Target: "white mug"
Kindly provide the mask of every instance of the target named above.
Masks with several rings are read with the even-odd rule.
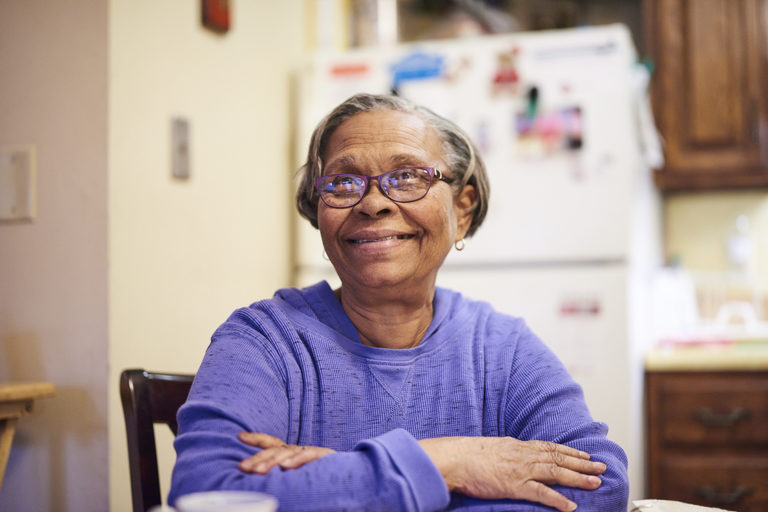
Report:
[[[187,494],[178,498],[175,509],[169,506],[153,507],[149,512],[272,512],[277,512],[278,502],[273,496],[261,493],[246,491],[210,491]]]

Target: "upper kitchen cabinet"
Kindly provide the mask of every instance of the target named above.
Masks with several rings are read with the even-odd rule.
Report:
[[[652,83],[652,100],[657,123],[664,139],[665,168],[656,173],[656,183],[663,190],[727,189],[753,187],[768,187],[768,0],[644,0],[646,47],[656,65]]]

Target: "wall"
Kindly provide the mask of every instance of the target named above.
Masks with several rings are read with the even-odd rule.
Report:
[[[750,236],[752,243],[751,265],[755,275],[768,281],[768,193],[761,191],[749,191],[747,192],[719,192],[673,195],[666,200],[666,247],[669,255],[679,257],[686,266],[694,270],[723,271],[729,267],[726,251],[726,238],[735,228],[738,215],[746,215],[750,220]]]
[[[685,267],[693,272],[700,285],[701,315],[710,316],[715,313],[716,301],[713,307],[707,307],[706,289],[714,289],[712,283],[718,276],[723,275],[721,279],[730,291],[723,294],[727,299],[750,299],[745,294],[754,289],[764,296],[762,308],[763,319],[768,319],[768,251],[768,192],[756,190],[739,192],[716,192],[672,195],[665,200],[665,246],[668,257],[679,259]],[[736,220],[739,215],[745,215],[749,220],[748,237],[751,247],[748,263],[748,273],[746,280],[738,274],[732,274],[733,267],[728,258],[725,241],[736,230]],[[748,283],[748,288],[743,286],[744,281]]]
[[[125,437],[117,390],[119,371],[130,366],[193,373],[201,358],[211,332],[236,307],[268,295],[288,282],[290,194],[289,74],[302,50],[302,2],[232,2],[233,28],[223,37],[200,29],[198,1],[111,1],[0,1],[0,147],[34,144],[38,155],[38,217],[32,222],[0,223],[0,379],[48,380],[57,386],[57,397],[39,401],[34,414],[20,421],[0,499],[0,511],[94,511],[130,509]],[[182,115],[192,123],[192,177],[186,182],[170,178],[169,134],[171,116]],[[172,458],[168,435],[166,439],[163,479],[167,480]]]
[[[195,372],[213,331],[235,308],[267,296],[288,283],[292,168],[289,123],[290,74],[303,50],[302,2],[257,2],[246,0],[232,1],[232,29],[224,36],[200,28],[198,3],[185,0],[111,0],[109,16],[109,67],[110,85],[109,108],[109,283],[109,360],[110,508],[114,511],[129,510],[130,496],[124,428],[117,386],[120,370],[131,367],[180,372]],[[191,179],[184,181],[171,178],[170,127],[172,116],[188,118],[191,131]],[[163,493],[167,492],[171,462],[170,435],[163,431],[161,468]]]
[[[84,0],[0,0],[0,147],[32,144],[36,147],[38,215],[34,222],[0,223],[0,380],[43,380],[55,383],[58,395],[38,402],[32,415],[20,419],[0,497],[0,512],[73,510],[78,512],[103,511],[107,506],[107,212],[107,3]]]

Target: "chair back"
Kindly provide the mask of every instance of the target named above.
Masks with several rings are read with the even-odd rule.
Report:
[[[120,378],[120,391],[126,428],[130,471],[133,512],[145,512],[152,507],[162,503],[160,488],[154,424],[158,423],[167,424],[175,436],[178,429],[176,418],[177,411],[187,398],[194,376],[190,374],[173,374],[151,373],[141,369],[129,369],[123,371]]]

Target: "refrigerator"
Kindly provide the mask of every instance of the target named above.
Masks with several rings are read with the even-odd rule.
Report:
[[[643,353],[650,344],[650,289],[653,272],[661,265],[660,201],[652,182],[652,166],[657,166],[660,152],[647,101],[647,70],[639,65],[629,30],[621,24],[595,27],[475,37],[469,39],[431,41],[312,55],[298,72],[296,158],[302,163],[313,127],[336,105],[356,92],[393,92],[411,99],[458,123],[472,138],[485,160],[491,185],[489,212],[484,223],[462,251],[451,250],[438,276],[438,286],[449,287],[469,297],[491,303],[499,311],[524,318],[534,332],[557,354],[583,389],[593,417],[610,425],[608,437],[623,446],[629,458],[631,500],[644,496],[642,369]],[[326,279],[335,287],[339,282],[329,262],[324,259],[319,233],[296,215],[294,281],[298,287]]]

